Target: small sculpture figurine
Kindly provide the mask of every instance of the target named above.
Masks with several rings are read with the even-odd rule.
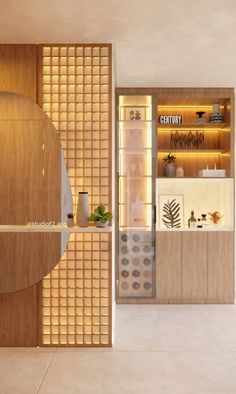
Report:
[[[215,211],[211,213],[209,211],[208,213],[210,217],[209,219],[214,223],[212,224],[218,224],[222,218],[224,216],[222,215],[217,211]]]
[[[199,111],[195,113],[197,114],[195,115],[199,115],[198,116],[195,121],[196,124],[202,124],[206,122],[205,118],[201,117],[206,113],[203,111]]]

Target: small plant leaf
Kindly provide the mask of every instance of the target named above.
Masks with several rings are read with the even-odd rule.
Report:
[[[105,212],[105,208],[106,209],[104,205],[102,204],[100,204],[97,209],[98,209],[98,213],[99,212],[102,217]]]

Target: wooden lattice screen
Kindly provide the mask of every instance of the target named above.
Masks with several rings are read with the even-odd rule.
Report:
[[[39,51],[39,66],[41,71],[39,81],[39,101],[59,132],[65,158],[73,196],[74,213],[76,213],[77,196],[79,191],[88,191],[91,211],[101,202],[111,209],[111,45],[42,45]],[[42,282],[42,326],[41,341],[42,345],[103,346],[111,346],[111,235],[107,233],[72,233],[66,250],[60,262]]]

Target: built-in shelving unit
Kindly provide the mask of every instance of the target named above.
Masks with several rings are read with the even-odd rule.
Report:
[[[130,293],[130,278],[134,269],[132,261],[133,256],[126,256],[122,266],[122,258],[121,248],[126,244],[119,239],[117,254],[117,303],[230,303],[234,302],[234,124],[234,89],[222,88],[119,88],[117,92],[118,116],[117,130],[119,136],[123,136],[131,126],[132,120],[123,119],[122,114],[128,115],[133,106],[138,105],[135,101],[137,97],[148,97],[152,104],[150,123],[153,129],[152,146],[135,146],[135,139],[133,134],[133,146],[130,150],[131,137],[127,146],[121,137],[117,144],[117,162],[118,176],[117,181],[118,237],[133,226],[132,201],[136,199],[132,194],[139,183],[144,191],[148,190],[148,184],[153,186],[149,193],[150,201],[143,199],[143,206],[150,206],[151,211],[145,216],[152,221],[145,224],[151,229],[154,224],[156,232],[156,247],[155,260],[152,265],[152,291],[147,299],[136,290]],[[137,157],[137,165],[142,162],[141,150],[143,156],[149,157],[149,168],[153,170],[147,174],[141,173],[125,174],[125,163]],[[176,176],[177,172],[171,177],[166,176],[164,158],[170,153],[175,156],[175,168],[182,167],[184,177]],[[165,220],[169,213],[167,205],[173,204],[178,215],[173,220]],[[220,212],[221,220],[216,226],[211,220],[209,212]],[[195,227],[190,229],[188,220],[193,209],[197,222]],[[216,105],[221,122],[214,122],[214,116]],[[123,217],[128,218],[129,225],[123,221]],[[141,285],[141,280],[137,277],[136,281]],[[123,282],[129,283],[122,289]],[[146,113],[142,108],[142,114]],[[201,220],[205,216],[206,220]]]
[[[176,157],[176,166],[182,166],[184,170],[185,176],[198,176],[198,171],[207,167],[212,168],[225,169],[227,176],[231,176],[231,162],[230,158],[231,154],[231,102],[229,97],[214,97],[213,95],[205,96],[205,92],[201,97],[194,94],[194,90],[186,97],[172,97],[158,100],[157,109],[157,176],[163,176],[164,169],[163,162],[163,157],[172,152]],[[223,121],[215,123],[209,121],[213,104],[218,104],[220,112],[223,114]],[[181,124],[163,124],[158,120],[174,115],[181,117]],[[199,124],[198,112],[202,112],[202,123]]]

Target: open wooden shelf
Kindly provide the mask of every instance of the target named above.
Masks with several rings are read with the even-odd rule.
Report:
[[[185,180],[186,179],[234,179],[231,177],[226,177],[228,176],[222,177],[207,177],[191,176],[185,176],[183,177],[172,177],[170,178],[175,179],[177,178],[180,182]],[[161,176],[157,176],[157,179],[166,179],[168,182],[169,177]]]
[[[0,233],[11,232],[9,233],[20,232],[25,232],[29,233],[34,232],[47,232],[52,233],[50,232],[69,233],[102,233],[111,232],[113,227],[109,226],[102,228],[98,228],[94,226],[82,227],[75,226],[73,227],[61,226],[57,225],[53,226],[49,225],[44,226],[38,225],[0,225]]]
[[[161,131],[161,129],[169,129],[173,130],[178,129],[183,129],[190,130],[188,129],[194,130],[198,130],[217,129],[215,130],[223,129],[230,126],[225,123],[226,122],[219,123],[215,123],[211,122],[213,123],[209,123],[199,124],[192,123],[170,124],[166,124],[158,123],[157,126],[158,130]]]
[[[122,175],[124,174],[120,175],[119,174],[119,178],[123,178],[131,180],[134,179],[134,180],[137,179],[143,179],[152,177],[152,175],[149,175],[135,176]]]
[[[171,148],[173,149],[160,149],[158,150],[158,154],[164,155],[162,154],[168,154],[171,150],[171,153],[175,155],[179,154],[194,155],[192,154],[206,155],[210,154],[219,155],[228,153],[228,151],[223,149],[182,149],[175,149]]]
[[[138,188],[140,183],[143,191],[148,184],[142,178],[147,172],[139,173],[139,162],[145,159],[152,167],[151,178],[156,178],[156,190],[151,183],[146,196],[149,201],[154,201],[156,208],[156,223],[154,224],[154,211],[152,211],[152,220],[146,230],[146,235],[156,229],[156,254],[153,258],[152,277],[153,292],[150,297],[144,297],[144,294],[132,288],[132,272],[135,265],[145,273],[146,267],[141,258],[139,263],[127,253],[124,259],[120,250],[126,243],[120,236],[127,234],[127,244],[132,241],[132,233],[145,231],[143,227],[126,226],[130,223],[121,221],[122,227],[118,222],[117,241],[117,303],[230,303],[234,302],[234,277],[233,273],[234,255],[234,211],[233,207],[234,169],[234,90],[227,88],[117,88],[117,109],[121,100],[138,105],[145,95],[152,95],[152,124],[143,121],[143,125],[148,125],[149,144],[152,140],[152,159],[147,159],[149,152],[141,154],[131,145],[134,155],[128,154],[129,150],[120,150],[117,155],[122,164],[117,184],[117,200],[122,210],[130,212],[129,205],[122,204],[132,196],[128,193],[119,201],[119,186]],[[167,196],[180,196],[179,200],[182,204],[182,228],[159,228],[165,225],[160,221],[162,205]],[[218,209],[224,216],[220,226],[211,226],[191,229],[187,227],[191,210],[194,210],[195,217],[199,218],[202,212],[208,213]],[[129,140],[129,129],[144,128],[141,123],[119,119],[120,112],[117,110],[117,134],[122,133],[118,144]],[[162,158],[170,152],[176,156],[175,167],[183,167],[185,177],[165,177],[165,163]],[[225,170],[225,177],[199,177],[199,170],[215,168]],[[218,104],[223,115],[223,122],[209,122],[209,117],[213,110],[213,104]],[[181,116],[181,124],[164,124],[159,122],[161,116]],[[205,123],[195,123],[200,111],[204,112],[203,116]],[[141,289],[144,281],[141,274],[135,281],[139,283]],[[128,159],[133,164],[130,171],[125,170]],[[136,166],[137,174],[131,169]],[[128,148],[124,143],[122,146]]]

